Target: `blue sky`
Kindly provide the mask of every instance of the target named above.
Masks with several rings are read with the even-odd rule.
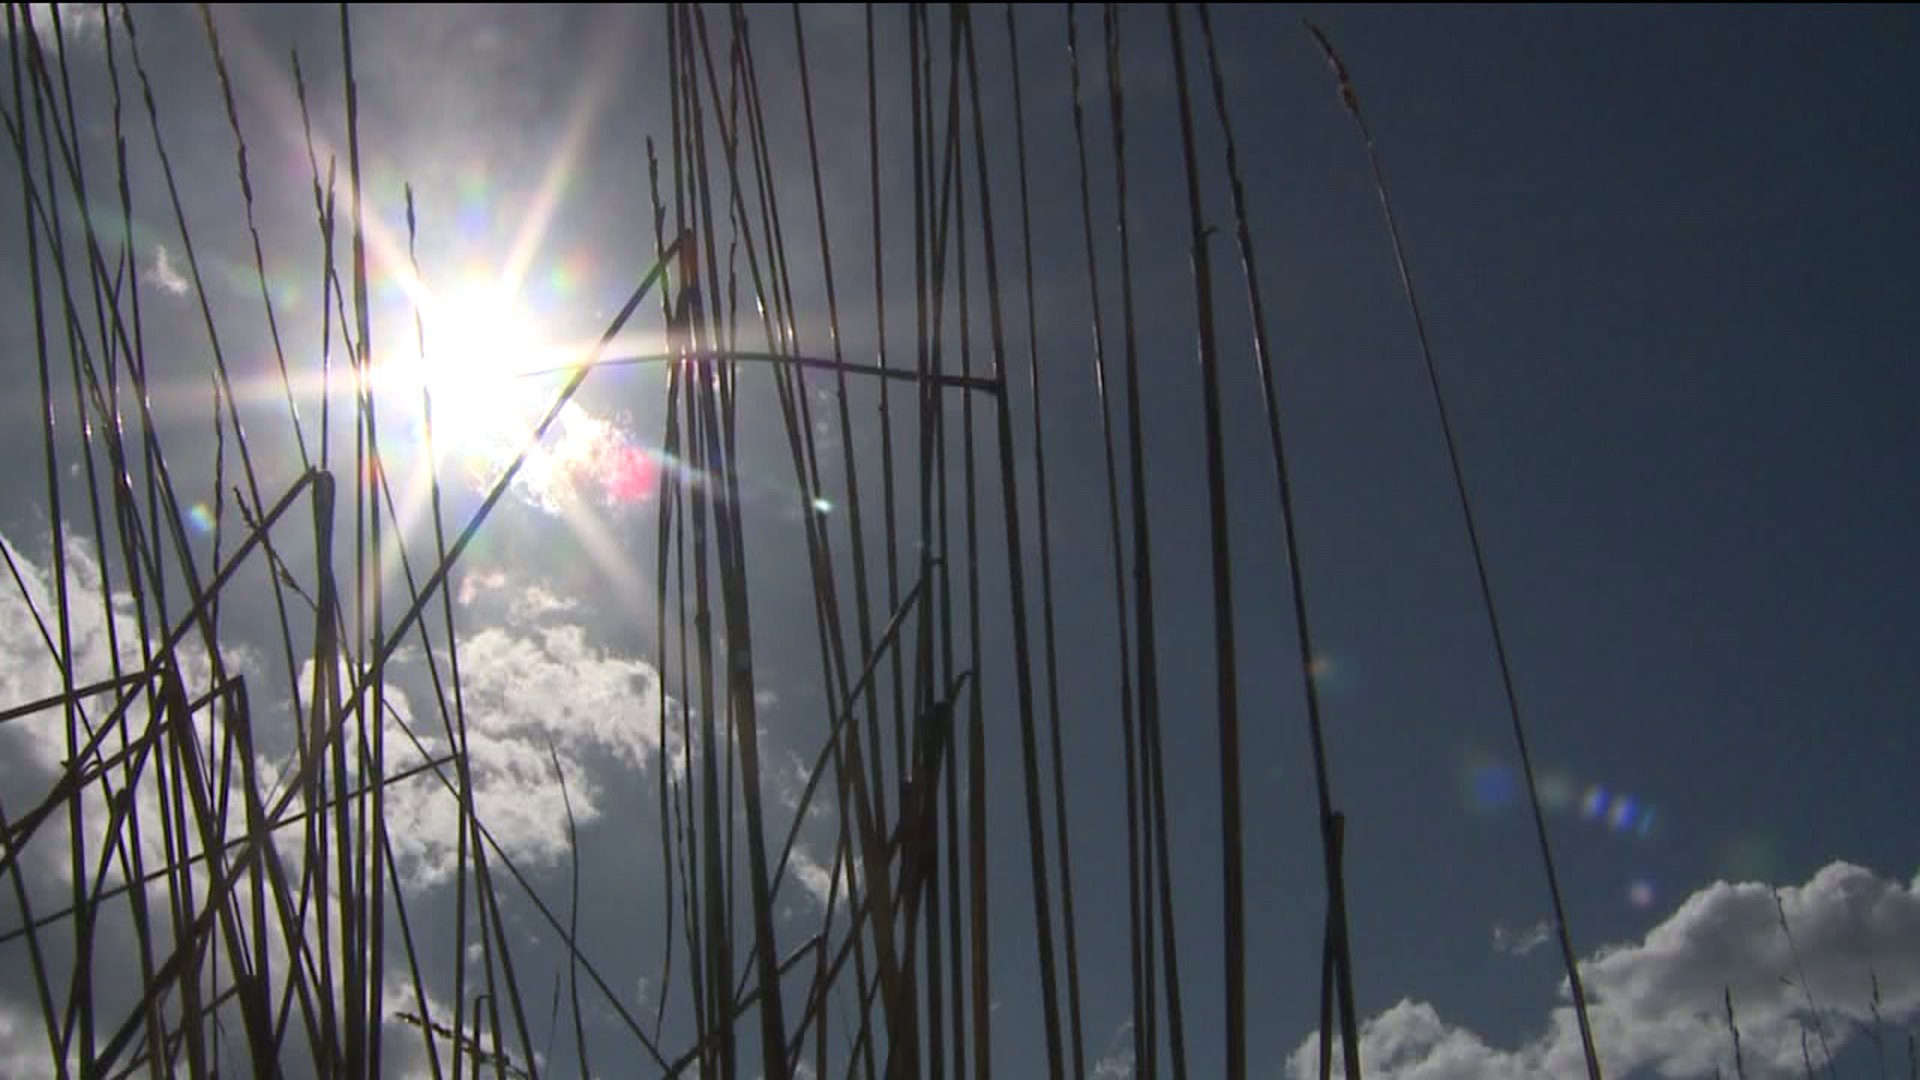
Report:
[[[1854,1029],[1878,979],[1895,1061],[1920,1013],[1920,864],[1910,831],[1920,594],[1920,20],[1910,10],[1223,8],[1213,11],[1265,287],[1336,802],[1348,817],[1346,861],[1358,1002],[1372,1075],[1423,1078],[1573,1074],[1560,963],[1462,513],[1364,150],[1299,17],[1313,16],[1341,46],[1387,169],[1528,725],[1576,945],[1594,990],[1610,1076],[1732,1073],[1719,1003],[1730,986],[1756,1074],[1799,1075],[1802,967],[1847,1075],[1873,1074],[1872,1040]],[[645,138],[665,152],[668,112],[660,13],[557,9],[360,8],[354,12],[367,215],[374,222],[374,349],[403,370],[413,341],[409,296],[427,296],[435,346],[525,364],[522,355],[596,336],[652,261]],[[688,753],[648,718],[682,688],[658,667],[652,587],[664,380],[655,369],[607,369],[589,379],[548,455],[511,491],[452,580],[484,754],[482,809],[551,901],[568,893],[564,811],[551,758],[563,762],[580,825],[585,932],[631,1009],[658,992],[661,906],[656,798]],[[1143,1075],[1125,1025],[1129,1016],[1123,780],[1099,416],[1083,255],[1064,11],[1018,10],[1034,222],[1035,320],[1059,621],[1060,687],[1090,1073]],[[1129,206],[1153,547],[1174,885],[1192,1068],[1196,1076],[1223,1068],[1219,775],[1211,564],[1184,192],[1164,15],[1159,8],[1123,10]],[[1198,81],[1204,211],[1214,240],[1246,784],[1249,1048],[1254,1075],[1308,1075],[1324,898],[1299,660],[1258,384],[1216,126]],[[189,11],[135,10],[204,283],[196,287],[145,120],[128,99],[136,229],[155,408],[184,495],[210,516],[215,492],[202,288],[230,357],[265,488],[281,491],[300,471],[266,334],[231,142],[198,20]],[[321,333],[307,154],[285,56],[298,47],[323,151],[340,151],[345,171],[337,16],[332,9],[233,9],[216,14],[247,139],[268,277],[291,363],[315,370]],[[770,382],[761,368],[742,374],[741,503],[754,605],[754,656],[768,800],[781,835],[827,721],[797,488]],[[994,1067],[1007,1076],[1043,1075],[1003,545],[997,491],[984,500],[979,674],[991,763]],[[841,325],[850,360],[873,362],[864,25],[857,10],[804,15]],[[47,491],[19,215],[1,216],[14,314],[0,330],[17,389],[1,406],[6,453],[32,465],[0,476],[0,527],[27,583],[8,590],[0,702],[59,689],[21,598],[52,589]],[[751,10],[803,350],[827,353],[826,310],[789,13]],[[887,349],[911,362],[911,146],[903,10],[879,11]],[[977,13],[1001,270],[1018,282],[1017,184],[1005,31],[998,8]],[[396,788],[400,854],[419,911],[447,915],[452,802],[426,780]],[[69,45],[83,150],[103,178],[113,167],[104,34],[81,14]],[[855,439],[820,435],[824,510],[846,560],[841,463],[849,455],[871,500],[883,452],[871,387],[852,394]],[[1025,304],[1010,296],[1009,354],[1031,602],[1038,602]],[[234,653],[267,685],[286,688],[263,575],[222,618]],[[1103,97],[1089,99],[1107,340],[1118,340],[1112,177]],[[37,1005],[22,983],[0,978],[0,1063],[49,1072]],[[9,807],[41,798],[59,764],[52,727],[8,730],[20,768],[0,771]],[[449,461],[449,520],[476,505],[503,436],[475,420]],[[546,992],[564,966],[529,905],[506,899],[546,1039]],[[594,1066],[608,1076],[646,1070],[610,1009],[590,1014]],[[803,884],[825,888],[834,837],[831,809],[802,829]],[[510,399],[447,382],[443,399],[482,416],[552,392],[553,376]],[[392,675],[405,707],[425,716],[424,652],[403,653]],[[1079,11],[1084,80],[1105,94],[1098,9]],[[782,891],[782,943],[819,926],[812,891]],[[396,475],[419,475],[399,392],[388,408]],[[403,184],[419,204],[420,292],[409,292]],[[559,1076],[577,1069],[564,1014],[546,1064]],[[657,349],[658,307],[643,307],[626,345]],[[1768,887],[1777,887],[1802,953],[1792,964]],[[64,516],[76,521],[85,479],[64,473]],[[459,962],[449,936],[426,956],[443,973]],[[974,360],[985,365],[986,318],[976,292]],[[969,257],[979,275],[978,203],[969,201]],[[983,483],[997,476],[983,398]],[[833,401],[826,379],[810,382],[817,418]],[[209,565],[212,537],[198,534],[187,557]],[[287,712],[289,695],[261,693],[255,708]]]

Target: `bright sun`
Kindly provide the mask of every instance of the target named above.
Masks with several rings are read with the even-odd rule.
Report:
[[[385,386],[388,396],[416,417],[424,412],[423,389],[432,401],[431,441],[436,467],[483,489],[526,448],[534,429],[553,404],[553,396],[565,373],[584,359],[579,347],[554,342],[505,287],[485,285],[422,295],[420,303],[425,340],[424,356],[410,355],[389,365]],[[522,460],[515,487],[532,504],[552,511],[583,498],[611,505],[646,500],[653,494],[659,472],[654,456],[616,419],[597,416],[576,401],[565,404],[543,440]],[[421,425],[416,445],[424,451],[428,433]]]
[[[438,459],[489,458],[518,449],[539,417],[541,381],[528,375],[565,366],[568,358],[546,340],[538,324],[505,289],[482,286],[427,296],[422,303],[426,355],[410,357],[397,365],[394,390],[412,395],[417,409],[422,388],[431,395],[433,444]]]

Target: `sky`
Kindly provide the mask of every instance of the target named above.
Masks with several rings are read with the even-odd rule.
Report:
[[[1541,801],[1608,1076],[1734,1074],[1723,995],[1739,1006],[1745,1065],[1755,1077],[1801,1075],[1803,1030],[1822,1036],[1843,1077],[1876,1075],[1877,1054],[1899,1071],[1920,1013],[1920,857],[1911,829],[1920,675],[1920,17],[1910,9],[1222,7],[1212,12],[1264,288],[1335,803],[1347,819],[1344,847],[1357,1003],[1369,1076],[1422,1079],[1583,1075],[1551,914],[1460,500],[1364,145],[1302,23],[1312,17],[1339,46],[1360,97],[1394,200],[1540,781]],[[528,370],[578,357],[653,263],[647,141],[670,149],[663,17],[657,10],[397,6],[353,9],[375,349],[396,381],[380,390],[398,497],[416,554],[430,549],[421,425],[408,389],[435,385],[449,521],[465,520],[503,460],[516,421],[563,377],[483,378],[495,363]],[[595,371],[446,585],[457,608],[481,814],[549,903],[569,891],[568,814],[578,822],[582,938],[635,1012],[657,994],[662,914],[658,787],[696,760],[647,717],[688,714],[671,670],[662,675],[653,592],[656,500],[664,472],[664,376],[640,366]],[[1123,764],[1106,494],[1072,120],[1065,11],[1019,7],[1039,368],[1088,1074],[1113,1079],[1145,1071],[1129,1028]],[[1218,1076],[1225,1060],[1212,561],[1175,81],[1161,8],[1119,15],[1166,778],[1191,1069]],[[1187,17],[1224,400],[1244,789],[1251,1076],[1317,1075],[1318,960],[1326,901],[1285,541],[1198,29]],[[239,447],[211,419],[209,321],[227,356],[263,488],[282,492],[302,471],[261,303],[233,145],[204,31],[191,9],[133,9],[193,250],[191,262],[143,108],[129,88],[125,112],[152,404],[204,572],[245,526],[214,473]],[[739,505],[754,604],[753,655],[764,789],[782,835],[827,726],[804,515],[827,523],[843,564],[850,456],[871,500],[879,463],[878,392],[855,385],[853,443],[826,420],[835,399],[828,378],[809,382],[826,490],[802,493],[765,369],[743,369]],[[321,168],[346,159],[338,12],[308,7],[220,8],[269,285],[307,441],[318,433],[321,259],[307,146],[287,58],[297,49]],[[86,480],[62,395],[60,510],[51,501],[21,214],[1,213],[0,527],[17,574],[0,589],[0,706],[61,689],[31,611],[55,592],[53,524],[83,531]],[[990,769],[994,1069],[1044,1076],[1004,549],[996,491],[983,511],[978,682]],[[873,363],[876,352],[864,27],[856,9],[804,11],[825,214],[848,360]],[[830,342],[792,19],[784,7],[749,10],[801,342],[825,356]],[[912,357],[911,154],[903,9],[879,8],[885,344]],[[408,898],[427,926],[450,918],[455,805],[430,779],[397,784],[388,810]],[[258,681],[255,708],[290,718],[289,671],[262,570],[223,602],[223,647]],[[1111,361],[1118,363],[1115,213],[1098,8],[1078,11]],[[83,151],[100,185],[114,166],[107,40],[96,10],[68,10],[66,47]],[[546,1072],[577,1071],[572,1029],[543,1006],[567,970],[530,904],[506,899]],[[68,536],[65,579],[90,596],[75,672],[108,668],[120,557]],[[1037,608],[1032,404],[1025,305],[1006,287],[1029,603]],[[42,798],[63,766],[56,716],[0,729],[7,811]],[[778,918],[797,943],[820,922],[836,825],[831,806],[809,816]],[[0,976],[0,1073],[53,1075],[39,1006],[22,974]],[[1013,93],[1003,17],[978,9],[983,119],[997,148],[1012,146]],[[1019,269],[1018,172],[1008,152],[987,166],[1002,274]],[[650,1069],[610,1008],[589,1009],[593,1065],[604,1076]],[[396,711],[429,711],[422,647],[401,651],[392,670]],[[658,306],[644,305],[618,344],[626,354],[660,351]],[[978,401],[983,484],[997,479],[988,399]],[[417,1045],[393,1038],[391,1070],[425,1074]],[[464,961],[443,934],[425,957],[441,975]],[[407,260],[407,187],[416,199],[418,274]],[[974,362],[986,365],[988,328],[976,293]],[[57,876],[64,858],[44,842],[31,864]],[[414,345],[413,302],[423,303],[430,350]],[[17,897],[0,900],[0,930],[21,920]]]

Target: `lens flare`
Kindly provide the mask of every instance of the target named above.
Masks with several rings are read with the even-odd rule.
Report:
[[[1608,824],[1612,830],[1618,832],[1626,830],[1636,822],[1636,805],[1632,795],[1622,794],[1615,799],[1607,815]]]
[[[608,453],[604,481],[607,498],[614,503],[636,502],[651,499],[658,489],[660,470],[654,455],[645,450],[623,442]]]
[[[1313,655],[1306,668],[1308,676],[1312,679],[1316,689],[1324,695],[1335,696],[1343,694],[1353,683],[1355,672],[1350,655],[1327,650],[1319,650]]]
[[[1504,766],[1496,764],[1485,764],[1474,769],[1470,779],[1472,797],[1476,808],[1484,812],[1495,812],[1504,809],[1512,803],[1516,795],[1518,786],[1512,771]]]
[[[423,390],[431,401],[431,422],[414,425],[414,450],[425,450],[429,437],[443,479],[482,491],[497,481],[528,442],[571,366],[582,359],[582,350],[552,343],[538,322],[501,283],[471,282],[443,293],[420,288],[425,353],[383,365],[381,382],[386,391],[419,416],[424,414]],[[569,505],[623,506],[652,500],[660,485],[661,463],[656,452],[639,442],[626,418],[608,419],[575,400],[564,405],[541,441],[528,454],[514,478],[511,490],[530,506],[556,514]]]
[[[1540,778],[1538,785],[1538,792],[1543,809],[1551,811],[1564,811],[1573,804],[1577,787],[1575,781],[1565,773],[1557,772],[1549,772]]]
[[[1581,783],[1564,771],[1550,770],[1538,774],[1536,791],[1541,811],[1554,814],[1569,813],[1619,836],[1644,838],[1650,836],[1656,815],[1654,807],[1635,794],[1599,783]],[[1463,790],[1470,809],[1477,813],[1497,813],[1520,801],[1525,792],[1519,772],[1478,752],[1470,754],[1463,776]]]
[[[215,524],[215,519],[209,508],[203,503],[195,503],[188,510],[185,516],[188,523],[195,531],[203,535],[212,534]]]
[[[1592,785],[1587,790],[1581,802],[1581,815],[1583,819],[1591,821],[1600,819],[1605,813],[1609,802],[1609,796],[1604,786]]]

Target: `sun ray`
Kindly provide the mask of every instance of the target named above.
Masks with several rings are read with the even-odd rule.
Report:
[[[618,44],[627,38],[624,34],[611,32],[598,35],[598,46],[570,108],[559,145],[550,158],[500,270],[500,281],[515,293],[524,282],[579,161],[607,103],[618,72]],[[631,19],[631,12],[620,17]]]

